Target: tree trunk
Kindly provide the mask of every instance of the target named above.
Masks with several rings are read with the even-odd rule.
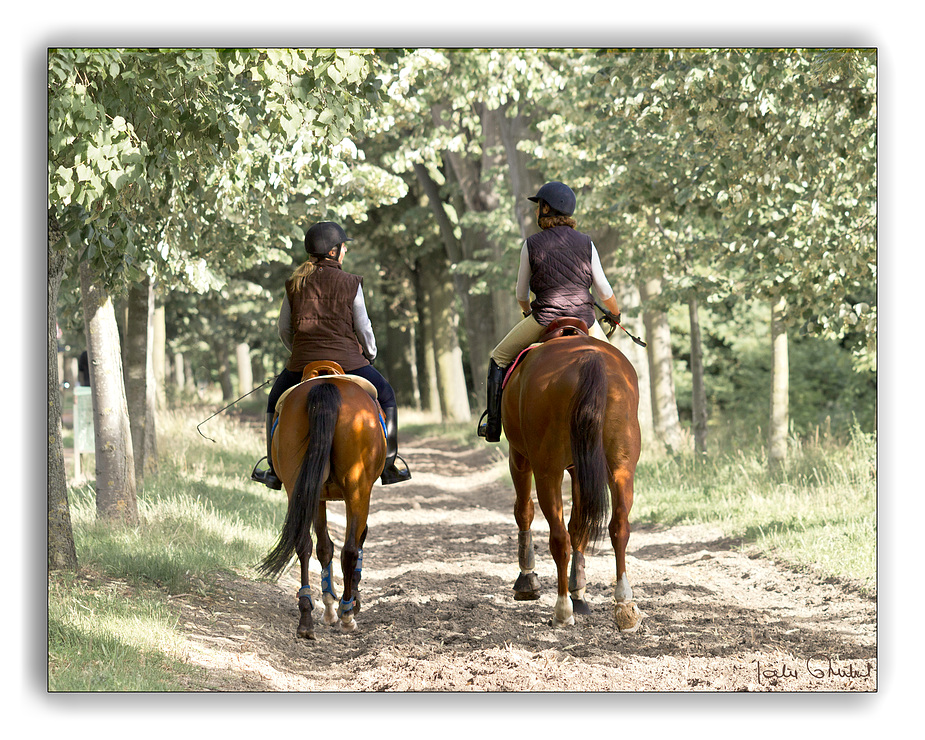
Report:
[[[144,283],[138,283],[131,286],[128,295],[128,311],[125,336],[125,363],[126,395],[130,420],[135,467],[136,485],[139,489],[143,486],[145,475],[157,471],[156,410],[156,389],[153,360],[154,328],[154,294],[153,285],[149,279]]]
[[[434,344],[434,337],[433,320],[428,293],[423,284],[425,279],[422,274],[423,270],[420,266],[412,274],[416,298],[419,332],[417,358],[418,356],[418,380],[422,402],[427,410],[443,419],[442,414],[437,379],[436,360],[436,352]]]
[[[490,296],[476,296],[471,294],[471,278],[449,267],[452,283],[463,307],[463,313],[469,357],[469,366],[474,385],[473,393],[477,396],[480,391],[484,392],[484,386],[490,352],[493,347],[494,328],[491,319],[491,305]],[[445,253],[450,266],[456,265],[466,258],[466,249],[472,249],[471,244],[464,248],[463,240],[456,238],[454,227],[448,216],[437,185],[423,164],[415,164],[414,168],[418,182],[427,198],[438,225]]]
[[[640,426],[643,444],[647,446],[657,441],[654,424],[649,362],[646,349],[636,344],[618,327],[611,338],[611,343],[623,352],[633,365],[637,373],[639,393],[638,419]],[[626,329],[638,337],[646,334],[642,318],[629,316],[624,312],[630,308],[639,307],[641,301],[639,291],[631,281],[616,279],[613,285],[618,304],[623,314],[621,322]]]
[[[425,274],[427,299],[432,332],[437,385],[440,399],[440,409],[444,420],[451,422],[467,422],[472,418],[465,382],[461,350],[458,339],[458,328],[459,318],[455,306],[455,297],[451,282],[440,260],[428,264]]]
[[[107,292],[93,283],[88,266],[83,262],[80,267],[81,289],[89,358],[95,437],[97,514],[102,518],[134,524],[138,521],[133,448],[124,383],[118,330],[113,304]]]
[[[680,452],[682,447],[682,436],[677,406],[673,376],[673,360],[670,330],[666,314],[662,311],[648,307],[644,312],[644,318],[651,383],[653,419],[656,433],[670,455]],[[640,294],[644,305],[657,296],[661,289],[661,280],[653,279],[644,282],[640,287]]]
[[[782,298],[772,306],[771,327],[772,351],[772,368],[769,440],[769,467],[772,472],[780,468],[786,459],[787,455],[789,422],[789,373],[788,336],[783,317],[786,306],[786,300]]]
[[[184,354],[178,352],[174,357],[175,368],[174,381],[178,392],[182,392],[184,390],[186,377],[184,363]]]
[[[164,305],[159,305],[155,303],[153,321],[153,368],[155,384],[156,402],[159,408],[166,408],[167,404],[166,397],[166,310]]]
[[[246,343],[240,343],[236,345],[236,360],[238,372],[238,395],[239,397],[253,390],[254,386],[250,353],[250,346]]]
[[[699,318],[699,309],[696,297],[691,297],[688,304],[690,320],[691,347],[692,393],[692,424],[694,439],[695,453],[700,456],[705,456],[707,452],[707,415],[702,342]]]
[[[531,138],[529,125],[522,115],[508,116],[504,106],[500,122],[500,133],[507,159],[508,170],[514,202],[514,216],[520,228],[520,233],[523,240],[538,230],[535,219],[534,206],[527,198],[534,195],[543,183],[541,173],[529,167],[531,159],[528,155],[517,148],[520,142]]]
[[[62,434],[61,405],[57,361],[57,341],[56,322],[58,297],[66,262],[66,252],[52,250],[53,245],[63,236],[54,219],[49,216],[48,231],[47,322],[48,399],[47,424],[48,452],[47,496],[47,556],[49,569],[77,570],[78,564],[67,495],[67,481]]]

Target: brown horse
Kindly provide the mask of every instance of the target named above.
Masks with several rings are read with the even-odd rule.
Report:
[[[345,375],[339,365],[331,363],[311,363],[303,373],[303,380],[280,398],[272,447],[274,469],[284,484],[289,500],[287,514],[278,543],[259,567],[268,576],[277,577],[288,564],[294,550],[300,560],[302,588],[297,592],[300,615],[297,637],[314,640],[309,567],[312,546],[311,529],[313,524],[318,541],[316,553],[322,568],[321,586],[325,624],[333,625],[340,617],[341,630],[350,632],[356,629],[355,617],[360,608],[358,587],[361,575],[363,545],[368,531],[367,522],[371,489],[384,468],[386,453],[384,424],[373,386],[362,378]],[[333,608],[337,600],[331,570],[335,548],[327,530],[326,501],[341,500],[345,503],[347,525],[341,560],[344,588],[338,609]]]
[[[626,573],[626,548],[630,533],[629,514],[633,501],[633,481],[641,447],[637,414],[639,394],[637,376],[633,366],[619,350],[580,331],[548,340],[530,351],[511,372],[502,397],[502,425],[510,445],[509,464],[516,492],[515,519],[519,529],[518,556],[521,574],[514,586],[515,600],[539,599],[539,583],[535,574],[531,525],[535,514],[531,493],[531,473],[535,480],[537,500],[550,528],[549,547],[556,564],[558,595],[554,612],[554,625],[574,624],[574,614],[590,614],[585,598],[584,550],[598,536],[606,518],[609,492],[613,509],[608,531],[616,555],[615,618],[620,630],[635,631],[641,618]],[[572,479],[572,508],[567,531],[564,523],[561,487],[565,469]],[[567,574],[571,552],[571,571]]]

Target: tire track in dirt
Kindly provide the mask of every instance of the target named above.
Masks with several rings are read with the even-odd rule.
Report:
[[[296,640],[298,567],[296,563],[275,584],[221,576],[211,596],[184,595],[174,599],[188,643],[185,659],[208,670],[205,688],[228,691],[766,691],[874,691],[877,685],[876,601],[844,585],[802,573],[756,555],[710,526],[664,527],[635,523],[628,551],[628,568],[637,603],[646,616],[636,634],[619,633],[610,614],[615,560],[608,540],[597,543],[585,559],[591,613],[570,628],[552,629],[555,570],[546,542],[549,529],[538,510],[534,524],[538,575],[546,593],[536,602],[514,602],[511,589],[518,572],[514,498],[501,445],[471,448],[436,437],[410,440],[402,448],[415,476],[409,483],[374,488],[364,562],[358,632],[346,636],[324,625],[316,608],[316,641]],[[328,505],[333,539],[343,541],[343,507]],[[317,562],[313,561],[315,597],[319,595]]]

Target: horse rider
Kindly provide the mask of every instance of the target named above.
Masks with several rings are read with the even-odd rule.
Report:
[[[371,364],[377,356],[377,345],[366,307],[362,287],[363,277],[342,270],[349,239],[341,226],[332,222],[320,222],[311,226],[306,233],[304,243],[309,259],[297,267],[286,283],[278,321],[279,336],[290,353],[288,362],[275,381],[268,398],[266,422],[267,457],[269,469],[253,472],[252,479],[278,490],[282,484],[272,466],[271,442],[272,426],[277,402],[284,392],[300,382],[303,368],[312,361],[326,360],[338,363],[346,373],[363,377],[375,386],[385,419],[386,439],[386,463],[381,478],[383,485],[409,480],[412,476],[406,465],[398,468],[397,405],[393,389],[388,382]]]
[[[573,216],[577,199],[571,188],[559,181],[546,182],[529,200],[536,203],[537,224],[541,231],[527,238],[522,247],[515,296],[525,316],[492,351],[487,378],[487,411],[481,416],[487,420],[479,425],[477,434],[490,442],[500,442],[502,383],[507,369],[524,349],[538,340],[552,320],[564,317],[577,317],[587,323],[591,337],[608,341],[595,316],[591,288],[607,310],[619,319],[619,308],[611,286],[604,273],[598,252],[590,237],[576,230],[577,223]],[[531,303],[529,297],[531,290],[535,297]]]

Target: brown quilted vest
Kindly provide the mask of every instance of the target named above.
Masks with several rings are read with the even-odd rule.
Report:
[[[546,326],[557,317],[572,316],[582,319],[590,328],[595,320],[593,300],[589,291],[592,284],[592,241],[589,236],[564,225],[560,225],[540,232],[527,238],[527,245],[531,272],[530,289],[536,296],[531,305],[533,316],[540,325]]]
[[[353,316],[353,303],[362,280],[360,276],[344,272],[339,264],[333,261],[326,260],[321,262],[315,272],[304,282],[301,290],[296,293],[288,282],[286,289],[291,308],[291,318],[293,331],[292,354],[285,368],[293,372],[301,372],[308,363],[318,360],[331,360],[341,365],[347,373],[369,364],[354,331]]]

